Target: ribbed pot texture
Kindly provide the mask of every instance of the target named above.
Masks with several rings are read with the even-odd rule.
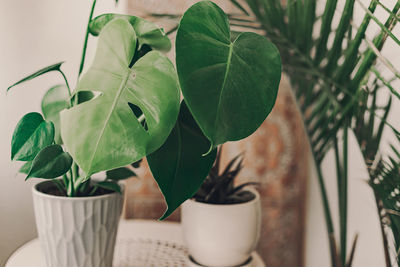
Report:
[[[37,228],[43,253],[47,267],[111,267],[112,265],[116,236],[123,203],[123,196],[118,193],[112,193],[98,196],[88,197],[61,197],[43,193],[50,185],[51,181],[47,181],[37,184],[33,189],[33,199]]]

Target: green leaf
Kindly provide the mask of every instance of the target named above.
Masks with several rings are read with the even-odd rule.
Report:
[[[27,175],[30,171],[32,166],[32,162],[34,161],[27,161],[19,170],[19,172]]]
[[[107,179],[114,180],[121,180],[126,179],[137,175],[132,171],[129,169],[125,167],[121,167],[121,168],[114,169],[112,170],[106,171],[106,175]]]
[[[46,122],[43,118],[41,114],[34,112],[25,115],[18,123],[14,131],[11,144],[11,160],[28,161],[33,160],[39,151],[45,147],[53,143],[54,139],[54,125],[50,122]]]
[[[24,82],[31,80],[46,73],[53,71],[60,71],[60,69],[61,65],[65,62],[59,62],[61,63],[57,63],[44,68],[26,77],[15,83],[7,88],[7,92],[8,91],[13,87]]]
[[[47,91],[42,100],[41,107],[44,118],[48,121],[53,122],[55,129],[55,142],[58,144],[62,144],[60,132],[60,112],[70,106],[70,99],[67,87],[64,85],[57,85],[52,87]]]
[[[56,178],[66,173],[71,167],[73,160],[71,156],[66,152],[65,153],[60,145],[51,145],[46,147],[40,151],[32,162],[32,166],[26,180],[32,177],[49,179]]]
[[[122,18],[127,20],[133,27],[136,33],[136,37],[137,37],[139,41],[139,45],[138,49],[142,48],[142,45],[146,44],[156,50],[168,52],[171,48],[171,44],[170,40],[163,30],[153,23],[138,17],[128,15],[114,14],[104,14],[95,18],[90,22],[89,26],[89,30],[92,35],[97,36],[101,31],[105,25],[114,19],[118,18]]]
[[[213,147],[228,141],[240,140],[250,135],[260,126],[272,109],[275,102],[281,75],[281,63],[279,53],[276,47],[264,37],[253,33],[241,33],[234,42],[230,41],[231,34],[227,17],[219,7],[210,1],[202,1],[188,9],[181,20],[176,39],[176,64],[184,99],[203,132],[212,143]]]
[[[175,124],[179,110],[179,87],[174,67],[167,57],[156,51],[151,51],[141,58],[129,69],[129,65],[135,53],[136,45],[135,31],[125,19],[116,19],[106,25],[100,34],[97,50],[93,64],[79,82],[76,91],[89,91],[100,92],[98,96],[88,101],[61,112],[61,134],[68,151],[77,163],[88,176],[100,171],[109,170],[125,166],[142,158],[158,149],[165,141]]]
[[[122,194],[121,188],[118,184],[118,183],[111,181],[100,181],[102,182],[98,182],[94,185],[97,187],[103,188],[109,190]]]
[[[192,197],[197,191],[205,179],[216,157],[216,149],[207,155],[201,156],[210,148],[210,141],[205,137],[196,123],[186,105],[182,102],[178,120],[173,130],[167,140],[161,148],[147,157],[148,163],[153,175],[165,198],[168,207],[161,219],[165,219],[186,200]]]

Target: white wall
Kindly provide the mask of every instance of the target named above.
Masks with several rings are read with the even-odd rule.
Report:
[[[75,84],[78,70],[85,29],[92,1],[72,0],[14,0],[12,1],[0,1],[0,143],[0,266],[4,266],[5,261],[12,252],[20,245],[36,236],[30,190],[35,181],[24,182],[24,176],[16,174],[20,164],[10,162],[10,143],[13,130],[19,119],[26,113],[40,110],[40,99],[49,87],[57,83],[63,83],[59,74],[49,74],[38,79],[16,87],[6,96],[5,92],[7,87],[26,75],[48,65],[61,61],[67,61],[62,68],[69,78],[71,86]],[[115,12],[115,0],[98,0],[95,15],[106,12]],[[124,6],[124,2],[120,1],[119,10]]]

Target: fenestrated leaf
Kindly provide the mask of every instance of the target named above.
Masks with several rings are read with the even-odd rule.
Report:
[[[52,87],[47,91],[42,100],[41,107],[44,118],[48,121],[53,122],[55,129],[55,137],[54,139],[57,144],[61,144],[62,142],[60,134],[60,117],[59,113],[70,106],[70,99],[66,85],[57,85]]]
[[[128,15],[114,14],[102,14],[91,21],[89,25],[89,30],[92,35],[97,36],[101,31],[104,26],[109,22],[116,18],[122,18],[128,20],[133,27],[135,31],[137,37],[139,41],[139,50],[144,43],[156,50],[163,51],[169,51],[171,48],[171,44],[170,40],[163,30],[153,23],[138,17]]]
[[[104,27],[99,38],[97,51],[93,64],[79,82],[76,91],[93,91],[100,92],[100,96],[61,112],[61,134],[68,151],[77,163],[88,176],[96,172],[118,168],[139,160],[159,148],[164,142],[174,126],[179,110],[179,87],[174,67],[167,57],[156,51],[151,51],[141,58],[129,69],[129,65],[135,52],[136,40],[134,29],[125,19],[115,19]],[[134,106],[143,113],[137,118],[130,106]],[[142,124],[145,119],[146,129]]]
[[[139,168],[142,161],[142,159],[139,159],[141,160],[131,163],[131,166],[134,168]]]
[[[137,175],[132,171],[129,169],[125,167],[121,167],[121,168],[114,169],[112,170],[106,171],[106,175],[107,179],[116,180],[123,180]]]
[[[118,183],[111,181],[100,181],[102,182],[97,182],[94,186],[102,188],[113,191],[117,192],[121,194],[122,192],[120,186],[119,187]]]
[[[238,140],[246,137],[253,133],[261,124],[270,112],[275,102],[281,75],[281,63],[279,53],[276,47],[264,37],[253,33],[242,33],[231,43],[229,23],[226,15],[218,6],[209,1],[201,1],[188,9],[181,20],[176,39],[176,63],[182,91],[186,102],[193,115],[203,132],[212,143],[213,147],[228,141]]]
[[[49,179],[56,178],[66,173],[71,167],[73,160],[71,156],[66,152],[65,153],[60,145],[51,145],[46,147],[40,151],[32,162],[32,166],[26,180],[32,177]]]
[[[192,197],[200,187],[209,172],[216,157],[216,149],[207,155],[201,156],[210,148],[210,142],[203,134],[190,113],[186,105],[182,102],[178,120],[175,126],[167,140],[161,148],[147,157],[148,163],[153,175],[165,198],[168,207],[161,219],[165,219],[178,207],[186,200]]]
[[[34,112],[25,115],[18,123],[14,131],[11,144],[11,159],[13,160],[28,161],[33,160],[39,151],[43,148],[53,143],[54,139],[54,126],[52,122],[46,122],[43,118],[41,114]]]
[[[33,161],[27,161],[19,170],[19,172],[27,175],[30,171],[32,164]]]
[[[61,63],[57,63],[44,68],[26,77],[15,83],[7,88],[7,92],[8,91],[13,87],[24,82],[31,80],[46,73],[53,71],[60,71],[60,68],[63,63],[64,62],[59,62]]]

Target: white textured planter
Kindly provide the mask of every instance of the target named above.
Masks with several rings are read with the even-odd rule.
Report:
[[[254,190],[248,190],[255,194],[255,198],[250,201],[244,203],[223,205],[201,203],[193,200],[187,200],[182,206],[182,220],[183,234],[190,254],[196,262],[202,265],[212,267],[227,267],[240,266],[246,263],[256,247],[260,236],[261,224],[261,206],[259,193]]]
[[[111,267],[113,258],[116,235],[123,203],[123,196],[118,193],[112,193],[98,196],[88,197],[77,197],[73,198],[56,196],[43,193],[38,190],[50,186],[49,181],[37,184],[33,189],[33,198],[37,229],[39,236],[47,267]]]

